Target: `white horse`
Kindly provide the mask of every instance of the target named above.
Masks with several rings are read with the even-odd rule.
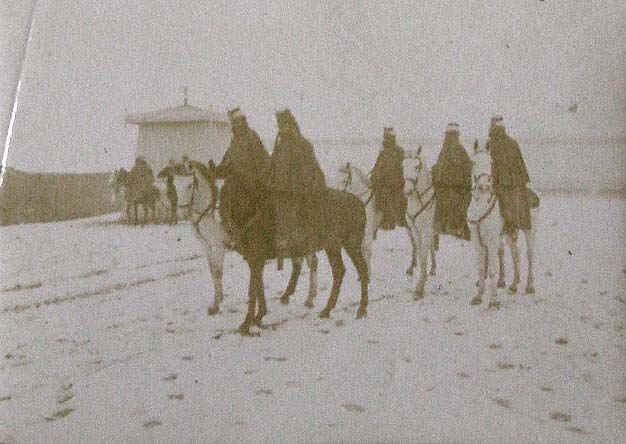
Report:
[[[509,288],[509,293],[514,294],[520,281],[520,265],[519,250],[517,244],[517,234],[508,235],[503,232],[504,221],[501,215],[498,201],[493,189],[491,155],[483,148],[479,149],[477,141],[474,146],[474,154],[472,174],[473,186],[472,198],[467,217],[473,243],[477,254],[478,290],[476,297],[472,301],[472,305],[481,305],[485,287],[485,281],[489,276],[490,284],[490,295],[489,308],[498,308],[497,293],[496,287],[503,288],[505,284],[504,275],[504,250],[502,240],[506,239],[513,258],[514,272],[513,282]],[[523,231],[525,236],[528,266],[526,293],[534,293],[534,278],[533,271],[534,253],[534,233],[532,229]],[[495,280],[497,266],[499,276],[497,284]],[[532,220],[536,217],[531,212]]]
[[[337,189],[355,194],[365,204],[366,210],[366,226],[363,244],[363,251],[367,262],[369,275],[371,276],[371,260],[375,235],[382,221],[383,215],[375,210],[375,200],[370,181],[365,173],[357,167],[351,165],[350,162],[347,162],[338,169],[339,175]],[[411,241],[412,247],[412,261],[405,274],[412,275],[417,261],[417,246],[409,227],[407,227],[407,232]],[[436,272],[436,265],[435,252],[433,248],[431,255],[431,273],[433,276]]]
[[[431,173],[422,160],[421,147],[414,153],[406,151],[403,163],[404,185],[404,193],[407,199],[407,220],[411,235],[419,257],[420,275],[415,291],[415,300],[424,298],[424,288],[428,277],[427,269],[428,259],[430,254],[434,268],[434,255],[436,234],[435,223],[435,212],[436,202]]]
[[[194,168],[189,168],[193,175],[183,176],[174,176],[174,182],[177,192],[180,209],[187,212],[195,236],[201,244],[206,254],[214,288],[213,302],[208,309],[209,316],[219,313],[220,305],[223,300],[223,288],[222,284],[225,254],[229,248],[230,240],[219,215],[218,204],[219,187],[216,182],[210,182]],[[306,257],[307,262],[311,270],[310,277],[309,295],[305,303],[306,307],[312,307],[317,293],[317,257],[313,254]],[[302,265],[302,258],[292,260],[292,278],[288,287],[281,299],[281,303],[288,303],[289,295],[294,292],[297,279],[293,278],[297,268],[298,275]]]
[[[154,183],[155,188],[159,191],[159,197],[155,205],[156,210],[155,219],[162,222],[168,220],[169,209],[170,205],[169,201],[167,197],[167,186],[164,179],[162,180],[156,180]]]
[[[120,207],[122,212],[120,219],[120,221],[125,222],[129,222],[129,214],[125,196],[126,188],[120,178],[122,174],[123,168],[113,171],[110,176],[108,184],[112,191],[112,202],[115,208]]]

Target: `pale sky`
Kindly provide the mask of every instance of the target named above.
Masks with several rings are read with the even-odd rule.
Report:
[[[432,1],[286,1],[60,0],[37,1],[8,156],[8,165],[30,171],[106,171],[128,163],[136,140],[136,127],[124,124],[124,112],[143,112],[181,104],[181,85],[188,85],[191,104],[223,111],[237,104],[245,111],[252,126],[269,139],[275,134],[275,110],[290,106],[308,137],[379,137],[384,126],[392,125],[401,136],[440,137],[448,121],[458,121],[464,133],[483,138],[490,114],[503,113],[511,132],[518,137],[613,136],[626,133],[626,45],[626,4],[623,0],[585,1],[566,0]],[[12,62],[18,59],[31,0],[0,0],[3,11],[0,55]],[[7,127],[15,62],[1,74],[2,131]],[[577,114],[566,113],[568,105],[579,102]]]

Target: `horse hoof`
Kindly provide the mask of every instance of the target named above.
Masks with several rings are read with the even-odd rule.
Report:
[[[490,301],[488,307],[488,309],[492,309],[496,310],[500,308],[500,302],[496,301]]]
[[[508,293],[511,294],[516,294],[517,292],[517,286],[511,285],[508,290]]]
[[[436,272],[435,270],[431,270],[429,274],[431,276],[436,276]]]
[[[420,300],[424,298],[424,294],[423,291],[419,291],[415,293],[414,300],[416,301]]]
[[[309,308],[313,308],[314,306],[312,299],[307,299],[304,304],[305,307]]]
[[[497,287],[500,288],[505,288],[506,284],[504,280],[499,280],[497,284]]]
[[[283,295],[280,299],[280,303],[283,305],[288,305],[290,301],[289,298],[289,296]]]
[[[525,293],[528,294],[533,294],[535,293],[535,289],[534,286],[527,286],[525,290]]]
[[[365,318],[367,317],[367,313],[366,309],[359,309],[357,313],[356,317],[357,321],[359,319]]]
[[[482,304],[482,299],[479,297],[477,296],[472,299],[471,304],[473,306],[478,306]]]
[[[413,276],[413,268],[410,268],[406,270],[406,275],[409,276]]]
[[[219,307],[217,307],[211,306],[213,307],[209,307],[208,312],[207,311],[208,316],[213,316],[219,313],[220,311]]]
[[[330,316],[330,311],[328,310],[323,310],[323,311],[319,313],[318,317],[321,319],[328,319]]]
[[[249,325],[247,322],[245,322],[239,326],[237,331],[238,331],[241,336],[250,336],[250,332]]]

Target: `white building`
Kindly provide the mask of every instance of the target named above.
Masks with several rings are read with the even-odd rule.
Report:
[[[127,115],[125,119],[126,123],[139,125],[139,131],[135,156],[143,156],[156,174],[167,164],[170,158],[180,160],[183,155],[206,164],[211,158],[218,164],[228,147],[231,138],[230,125],[226,114],[217,113],[188,105],[186,99],[184,105],[140,114]]]

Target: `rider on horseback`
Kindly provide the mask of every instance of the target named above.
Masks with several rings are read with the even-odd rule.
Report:
[[[403,191],[404,187],[403,166],[404,153],[403,149],[396,144],[396,138],[393,128],[385,128],[384,132],[382,148],[379,154],[375,165],[371,173],[371,183],[375,199],[376,213],[382,213],[382,220],[379,228],[385,230],[392,230],[397,226],[406,227],[406,207],[407,203]]]
[[[278,132],[270,162],[268,173],[268,183],[274,200],[276,220],[276,239],[277,257],[279,261],[279,269],[282,259],[288,257],[293,248],[306,251],[311,240],[312,228],[305,215],[307,203],[307,199],[317,194],[326,187],[325,176],[316,159],[313,145],[301,134],[298,124],[289,109],[276,113]]]
[[[230,145],[216,171],[217,177],[225,179],[220,192],[220,214],[225,228],[233,245],[239,244],[241,237],[240,232],[253,215],[240,210],[244,208],[256,208],[259,201],[265,194],[265,189],[262,179],[264,173],[269,165],[269,155],[257,133],[249,127],[246,117],[238,107],[228,112],[232,130],[232,137]]]
[[[501,115],[491,119],[489,139],[485,148],[491,153],[492,163],[494,190],[499,202],[500,210],[504,220],[504,230],[508,233],[513,233],[519,229],[526,230],[531,229],[531,221],[529,196],[531,195],[526,187],[530,182],[529,175],[518,144],[515,140],[507,135]]]
[[[146,161],[142,156],[137,156],[135,163],[130,173],[131,177],[136,180],[136,185],[142,189],[148,189],[152,184],[154,180],[154,176],[152,171],[150,167]]]
[[[470,240],[470,235],[466,217],[471,198],[471,179],[472,163],[465,149],[459,141],[459,125],[451,122],[447,127],[442,149],[432,170],[434,185],[437,197],[436,216],[437,232],[444,234],[450,234],[466,240]]]

